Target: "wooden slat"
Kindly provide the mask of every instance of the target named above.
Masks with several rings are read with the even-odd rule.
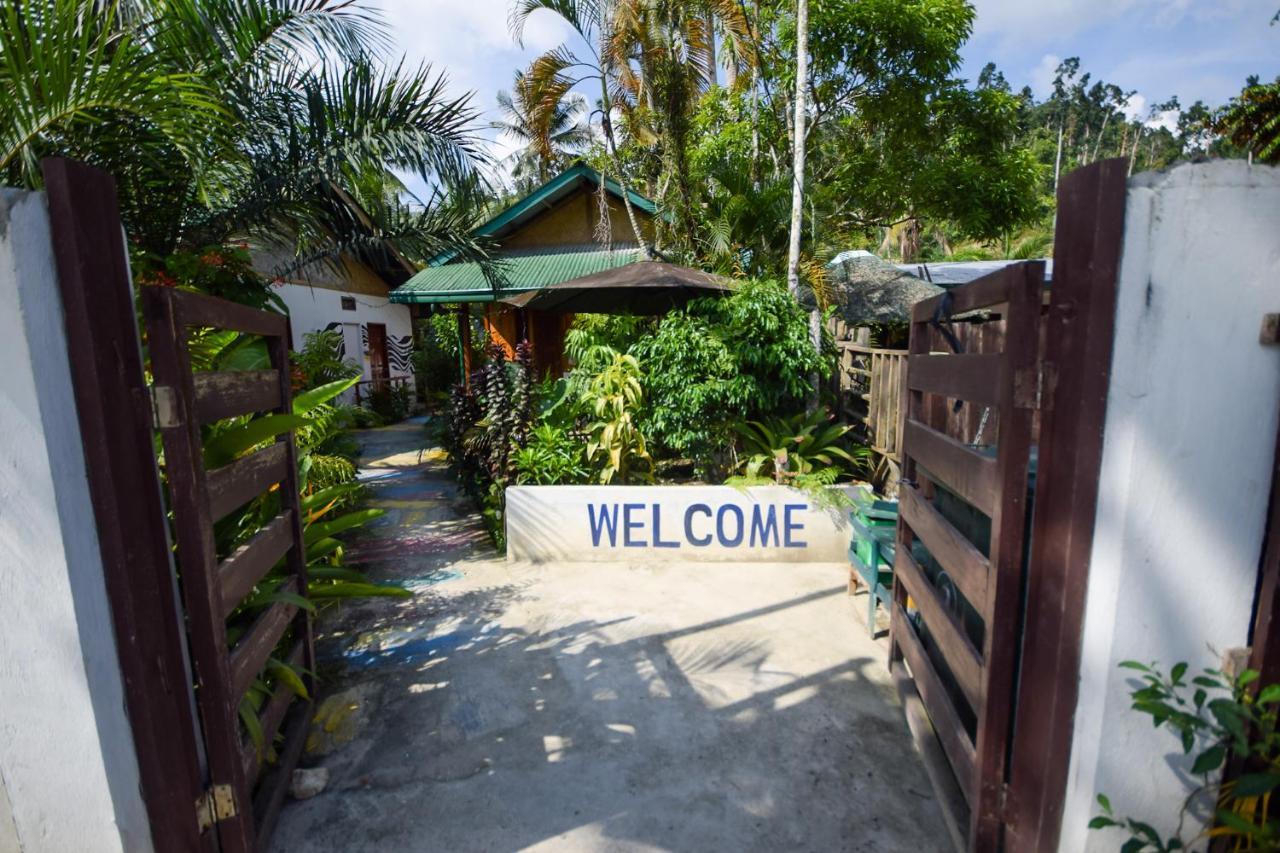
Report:
[[[209,327],[239,332],[244,334],[277,337],[286,335],[288,319],[285,315],[259,310],[218,298],[189,291],[171,290],[177,320],[180,325]]]
[[[904,451],[926,470],[931,479],[953,491],[989,517],[993,513],[998,487],[998,469],[996,460],[982,455],[956,440],[913,420],[907,420],[904,430]]]
[[[262,578],[287,552],[293,541],[292,510],[286,508],[247,542],[238,548],[221,563],[218,569],[218,576],[223,611],[228,616]]]
[[[1010,287],[1024,280],[1024,268],[1029,265],[1042,263],[1033,261],[1010,265],[951,290],[946,294],[941,294],[914,304],[912,312],[912,323],[922,323],[932,319],[942,299],[950,293],[951,299],[951,317],[976,310],[994,308],[1007,302]]]
[[[245,695],[254,680],[261,671],[271,653],[288,627],[291,620],[299,608],[292,603],[281,601],[273,604],[255,620],[248,633],[237,643],[230,656],[230,677],[233,706]],[[281,591],[297,594],[298,588],[296,580],[292,579],[282,586]]]
[[[901,585],[916,605],[951,672],[969,704],[976,712],[981,708],[983,664],[979,654],[971,644],[961,628],[940,602],[936,589],[929,584],[920,567],[906,549],[899,547],[895,561],[895,585]]]
[[[1003,380],[1004,359],[1001,353],[968,353],[953,355],[910,355],[907,371],[908,384],[911,389],[977,404],[990,406],[998,403]]]
[[[241,740],[236,712],[239,697],[231,698],[227,632],[217,585],[216,546],[210,510],[208,482],[202,456],[201,428],[195,413],[192,367],[184,330],[178,323],[175,306],[179,292],[172,288],[145,287],[141,290],[155,384],[175,389],[176,419],[161,426],[183,600],[193,675],[200,688],[195,692],[206,749],[207,783],[230,786],[237,813],[217,822],[211,833],[222,853],[249,853],[255,846],[250,792],[244,777],[239,749]]]
[[[226,418],[275,409],[281,405],[279,378],[275,370],[248,371],[203,372],[194,374],[193,379],[196,401],[196,410],[199,421],[203,424]]]
[[[915,682],[901,661],[890,664],[890,670],[916,749],[922,760],[940,806],[943,819],[955,853],[966,853],[970,811],[957,781],[950,761],[942,746]]]
[[[305,746],[313,713],[313,702],[309,700],[296,703],[291,708],[285,730],[284,743],[278,753],[278,760],[259,786],[253,800],[253,809],[257,822],[257,841],[259,850],[267,850],[282,806],[291,781],[291,777]]]
[[[289,708],[297,697],[287,684],[278,684],[259,716],[263,736],[264,750],[269,747],[279,730]],[[245,768],[245,776],[251,784],[256,780],[260,765],[258,750],[251,739],[246,738],[243,745],[243,760]],[[303,640],[298,640],[294,645],[286,660],[289,665],[295,667],[303,667],[306,644]]]
[[[207,472],[207,486],[211,516],[215,522],[287,477],[287,448],[285,442],[278,442],[230,464]]]
[[[963,596],[976,608],[981,608],[986,602],[990,568],[988,561],[976,547],[954,528],[914,487],[904,486],[899,493],[899,512],[902,520],[936,560],[942,565]]]
[[[966,802],[971,802],[975,780],[975,748],[960,720],[959,715],[938,674],[910,623],[904,610],[891,619],[891,629],[914,679],[925,706]],[[894,607],[901,611],[901,605],[895,603]]]

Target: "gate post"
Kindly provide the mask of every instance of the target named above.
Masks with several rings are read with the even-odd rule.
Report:
[[[212,838],[199,834],[194,803],[203,792],[200,748],[191,696],[191,685],[168,538],[167,523],[153,448],[150,397],[145,383],[129,268],[113,179],[101,171],[57,157],[43,163],[77,415],[83,441],[87,477],[125,690],[125,704],[132,727],[143,794],[156,850],[208,850]]]

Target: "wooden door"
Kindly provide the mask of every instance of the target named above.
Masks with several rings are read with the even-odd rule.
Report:
[[[385,387],[386,380],[390,377],[386,325],[377,323],[368,323],[367,328],[370,363],[370,377],[373,382],[373,388],[378,389]]]
[[[922,702],[959,793],[949,816],[961,845],[977,851],[999,850],[1005,805],[1005,770],[1012,720],[1024,576],[1024,554],[1033,417],[1039,391],[1038,355],[1043,263],[1033,262],[1011,266],[914,306],[907,369],[907,409],[902,435],[903,472],[891,628],[890,668],[910,697]],[[938,320],[958,317],[988,320],[997,315],[1007,323],[1001,352],[957,352],[933,346]],[[965,407],[977,410],[985,437],[980,444],[946,432],[957,419],[935,417],[941,409],[957,412]]]

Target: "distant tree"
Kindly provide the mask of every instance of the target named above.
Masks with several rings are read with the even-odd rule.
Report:
[[[1280,76],[1270,83],[1260,84],[1257,77],[1251,77],[1240,94],[1213,117],[1212,129],[1224,135],[1237,147],[1248,152],[1259,161],[1270,164],[1280,164]]]

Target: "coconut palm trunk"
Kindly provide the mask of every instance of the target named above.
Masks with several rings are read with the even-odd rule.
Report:
[[[799,289],[799,265],[803,218],[806,136],[805,132],[808,52],[808,0],[797,0],[796,83],[794,107],[792,208],[791,213],[787,275],[788,287],[793,296],[797,296]]]

